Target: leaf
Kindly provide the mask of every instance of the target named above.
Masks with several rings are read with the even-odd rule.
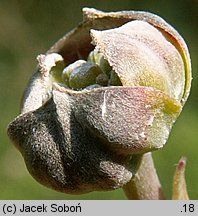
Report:
[[[75,116],[78,122],[100,140],[112,150],[125,155],[144,153],[150,151],[163,147],[167,140],[172,126],[181,111],[181,106],[179,103],[162,92],[151,87],[111,87],[105,88],[92,89],[91,91],[71,92],[68,90],[64,91],[70,94],[74,101],[74,106],[72,107]]]
[[[62,192],[74,194],[79,194],[92,191],[111,190],[121,187],[129,181],[136,171],[135,165],[130,163],[131,157],[125,157],[113,153],[108,149],[95,137],[90,134],[77,120],[73,114],[72,107],[74,106],[74,102],[72,101],[71,92],[67,93],[55,90],[52,93],[52,98],[38,109],[19,115],[14,121],[9,124],[8,130],[8,134],[10,138],[23,155],[27,167],[32,176],[39,182],[44,185]]]
[[[173,180],[173,192],[172,199],[175,200],[189,200],[189,196],[188,195],[186,183],[185,176],[186,162],[186,158],[184,157],[182,157],[179,162],[176,168],[175,174]]]
[[[92,30],[91,33],[93,40],[93,42],[98,50],[102,53],[119,77],[123,86],[151,86],[162,91],[180,102],[183,96],[185,81],[185,70],[183,60],[180,54],[175,46],[169,42],[165,36],[156,28],[149,24],[143,21],[132,21],[118,28],[108,30],[98,31]]]

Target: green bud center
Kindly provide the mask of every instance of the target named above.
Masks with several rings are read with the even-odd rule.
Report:
[[[52,76],[54,81],[63,85],[66,87],[77,91],[85,89],[88,90],[94,88],[109,86],[118,86],[122,85],[120,80],[118,76],[101,53],[95,49],[94,50],[90,52],[88,56],[87,61],[83,60],[78,60],[64,68],[63,67],[61,62],[56,62],[56,66],[52,67],[50,73]]]

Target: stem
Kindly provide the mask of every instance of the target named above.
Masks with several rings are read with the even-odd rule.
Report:
[[[128,199],[133,200],[160,200],[164,199],[164,195],[162,191],[161,185],[157,174],[154,165],[151,153],[147,153],[142,156],[142,160],[139,168],[138,171],[133,179],[124,186],[123,189]]]

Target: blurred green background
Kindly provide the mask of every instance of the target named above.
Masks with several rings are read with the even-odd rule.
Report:
[[[191,199],[198,199],[198,109],[198,48],[198,0],[184,0],[180,1],[164,0],[121,0],[117,1],[101,0],[96,1],[74,0],[70,1],[66,0],[0,0],[0,102],[0,189],[0,199],[126,199],[124,194],[121,189],[111,192],[95,192],[78,196],[64,194],[54,191],[43,186],[36,182],[28,173],[22,158],[20,154],[11,143],[6,134],[6,128],[8,124],[19,112],[20,101],[22,96],[23,91],[37,63],[35,59],[38,54],[43,53],[58,39],[82,20],[82,16],[81,9],[86,6],[108,11],[129,10],[143,10],[152,12],[159,15],[175,27],[185,39],[189,47],[192,59],[193,77],[194,77],[191,95],[184,109],[182,114],[175,124],[168,142],[164,149],[155,152],[154,157],[156,164],[157,170],[167,198],[170,199],[172,191],[172,180],[176,164],[182,155],[188,157],[186,176],[189,194]]]

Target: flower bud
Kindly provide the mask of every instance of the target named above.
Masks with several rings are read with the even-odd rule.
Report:
[[[67,193],[83,193],[96,190],[111,190],[121,187],[131,180],[137,171],[143,153],[154,151],[164,146],[174,123],[179,115],[190,91],[191,77],[189,53],[185,43],[181,37],[172,27],[159,17],[150,13],[133,11],[108,13],[86,8],[84,12],[84,22],[57,42],[46,54],[38,58],[39,64],[26,89],[23,99],[21,114],[8,126],[8,135],[22,154],[29,171],[34,178],[41,183],[56,190]]]
[[[112,69],[107,60],[105,59],[104,58],[103,54],[97,51],[99,50],[95,49],[91,52],[90,53],[87,60],[95,63],[99,65],[102,70],[106,75],[110,76],[110,72]]]
[[[65,85],[69,87],[69,81],[71,73],[78,67],[87,62],[83,60],[78,60],[72,64],[69,65],[65,68],[64,69],[62,73],[62,80]]]
[[[69,87],[73,89],[81,89],[85,88],[85,87],[96,83],[96,79],[98,76],[98,75],[102,73],[102,72],[99,66],[98,65],[91,62],[86,62],[88,63],[85,63],[76,68],[72,72],[69,79]]]

